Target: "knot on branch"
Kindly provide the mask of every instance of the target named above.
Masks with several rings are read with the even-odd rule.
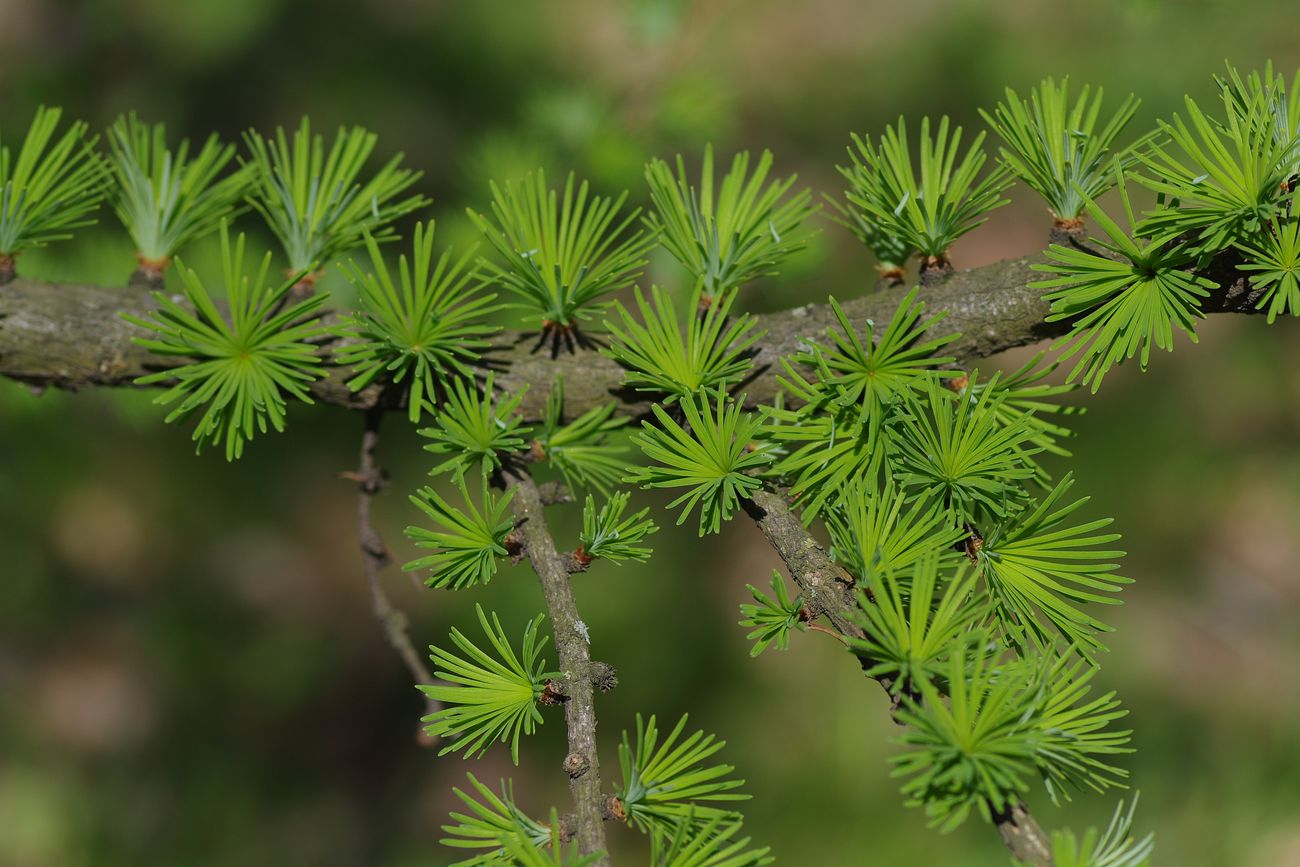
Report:
[[[563,769],[570,779],[576,779],[584,775],[590,768],[590,760],[585,756],[576,752],[572,752],[567,754],[562,764]]]
[[[965,539],[958,542],[957,548],[965,554],[972,564],[978,564],[979,555],[984,543],[984,538],[977,528],[968,522],[965,527],[969,535]]]
[[[137,267],[131,275],[128,281],[128,287],[160,291],[165,287],[165,273],[172,261],[171,256],[164,256],[156,258],[148,257],[138,251],[135,255],[137,262]]]
[[[932,286],[944,281],[955,273],[955,269],[950,260],[943,256],[929,256],[922,260],[919,277],[922,286]]]
[[[583,573],[587,571],[594,558],[590,555],[586,553],[581,545],[574,551],[562,555],[566,571],[570,574]]]
[[[525,544],[522,536],[516,529],[507,534],[503,541],[503,545],[506,550],[509,561],[513,565],[517,565],[524,557],[526,553]]]
[[[386,489],[389,485],[390,477],[385,469],[377,467],[369,467],[362,470],[351,470],[340,473],[340,477],[357,483],[362,493],[373,496]]]
[[[574,496],[572,492],[564,482],[557,480],[552,480],[538,486],[539,495],[543,506],[549,506],[574,502]]]
[[[379,534],[373,527],[368,526],[362,530],[360,543],[364,554],[375,562],[381,568],[391,563],[391,555]]]
[[[619,797],[615,795],[610,795],[606,800],[603,811],[602,811],[605,818],[622,822],[626,822],[628,817],[625,806]]]
[[[593,686],[604,694],[618,686],[618,678],[616,670],[608,663],[597,661],[592,661],[590,679]]]
[[[1084,219],[1080,217],[1064,219],[1055,216],[1050,233],[1050,243],[1078,249],[1088,250],[1087,244],[1088,238]]]
[[[538,698],[539,703],[545,705],[552,706],[561,704],[567,700],[568,696],[563,684],[560,680],[554,679],[550,679],[546,683],[541,693]]]

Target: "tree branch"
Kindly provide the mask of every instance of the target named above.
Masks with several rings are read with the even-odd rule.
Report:
[[[865,634],[852,616],[857,607],[854,582],[829,556],[796,515],[784,494],[759,488],[750,499],[740,501],[742,506],[786,565],[792,579],[799,588],[810,619],[825,615],[839,634],[852,638],[862,638]],[[1012,809],[994,819],[1005,844],[1015,857],[1031,867],[1053,867],[1049,839],[1022,803],[1017,803]],[[875,677],[888,694],[894,682],[889,677]],[[861,658],[863,669],[869,669],[873,664],[870,659]]]
[[[0,375],[34,385],[74,389],[95,386],[129,386],[138,375],[165,367],[166,361],[131,342],[141,331],[116,315],[123,311],[145,316],[153,300],[138,288],[116,289],[84,285],[49,284],[20,278],[0,287]],[[1067,322],[1047,323],[1048,306],[1028,284],[1043,277],[1029,267],[1041,257],[1028,257],[961,271],[922,287],[919,296],[932,312],[948,311],[941,330],[962,335],[944,350],[967,364],[1002,351],[1066,333]],[[507,393],[529,388],[520,409],[531,420],[542,416],[549,387],[558,375],[564,375],[566,415],[575,415],[612,400],[619,400],[621,415],[647,415],[652,398],[622,386],[623,372],[616,362],[590,348],[557,354],[538,346],[537,334],[511,331],[495,336],[485,362],[499,371],[496,382]],[[744,387],[749,405],[770,402],[776,393],[780,358],[796,353],[806,337],[820,338],[835,322],[829,304],[811,304],[755,318],[766,335],[756,346],[753,374]],[[1237,274],[1233,262],[1222,256],[1207,272],[1223,284],[1202,306],[1206,312],[1254,313],[1255,296]],[[323,403],[361,409],[384,405],[380,389],[372,387],[355,394],[346,387],[347,368],[329,367],[325,378],[311,385],[313,397]],[[901,289],[886,289],[844,303],[845,312],[863,329],[867,321],[888,322],[901,296]]]
[[[131,343],[140,330],[119,318],[118,313],[148,314],[154,302],[141,289],[51,284],[17,278],[0,286],[0,375],[38,387],[132,386],[134,378],[167,366],[164,360]],[[604,837],[589,648],[568,581],[569,568],[545,526],[543,504],[562,495],[544,496],[523,470],[507,469],[500,474],[503,484],[517,490],[512,505],[529,557],[541,580],[566,681],[566,715],[570,752],[565,762],[577,810],[577,836],[584,852],[604,850]],[[1038,255],[957,272],[927,281],[918,294],[932,312],[947,312],[941,331],[962,336],[944,349],[965,365],[1012,348],[1060,336],[1068,331],[1068,322],[1045,322],[1050,309],[1028,284],[1042,277],[1030,267],[1043,259]],[[616,399],[622,415],[645,416],[653,399],[622,386],[623,370],[611,359],[588,348],[554,354],[539,349],[536,333],[505,332],[495,338],[484,362],[498,372],[496,383],[508,393],[528,389],[519,411],[531,419],[541,418],[550,384],[561,374],[565,382],[565,414],[574,415]],[[743,506],[785,562],[815,616],[824,614],[841,634],[851,637],[862,633],[848,616],[856,604],[852,582],[826,555],[779,494],[761,490]],[[819,338],[836,323],[828,304],[812,304],[756,317],[765,337],[755,345],[754,368],[743,388],[750,406],[771,402],[776,394],[780,358],[795,354],[807,338]],[[387,557],[369,522],[369,497],[364,484],[358,512],[375,612],[416,679],[430,679],[406,637],[404,619],[387,602],[377,577]],[[368,429],[362,452],[362,474],[373,468],[374,431],[368,421],[397,406],[374,387],[353,394],[347,387],[348,370],[327,366],[325,377],[310,387],[319,402],[367,411]],[[1256,313],[1256,295],[1235,268],[1236,258],[1229,253],[1214,260],[1205,272],[1220,285],[1201,306],[1205,313]],[[1017,857],[1034,867],[1050,867],[1052,861],[1046,835],[1021,804],[997,821],[1004,840]],[[888,288],[843,304],[846,314],[863,329],[868,321],[885,322],[893,315],[902,291]]]
[[[741,499],[741,505],[785,564],[792,578],[800,590],[811,620],[824,615],[841,634],[854,638],[865,638],[865,633],[850,616],[857,606],[853,580],[829,556],[790,507],[784,495],[758,488],[749,499]]]
[[[570,582],[567,558],[558,551],[546,523],[543,498],[537,485],[525,470],[507,465],[499,472],[501,486],[514,490],[511,506],[526,554],[540,581],[555,640],[561,670],[564,675],[563,692],[569,751],[563,763],[575,805],[576,835],[581,853],[588,854],[607,850],[603,823],[605,798],[602,794],[597,746],[593,679],[612,683],[612,675],[591,660],[587,627],[581,620]],[[608,859],[604,857],[593,863],[599,867],[607,867]]]
[[[1005,813],[995,816],[996,825],[1005,844],[1017,859],[1029,867],[1054,867],[1055,862],[1052,854],[1050,839],[1022,802],[1016,802]]]
[[[387,640],[400,657],[417,685],[432,685],[434,678],[408,635],[408,617],[390,601],[382,585],[381,572],[391,561],[390,554],[371,518],[372,498],[385,487],[387,479],[375,460],[383,411],[371,410],[365,413],[365,423],[357,472],[343,475],[358,484],[358,530],[364,570],[371,598],[373,612],[383,629]],[[426,696],[426,712],[431,715],[441,709],[440,703]],[[421,731],[420,742],[429,747],[435,742]]]

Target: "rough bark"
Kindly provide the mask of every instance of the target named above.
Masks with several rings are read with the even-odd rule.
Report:
[[[782,494],[761,489],[741,502],[742,507],[781,558],[799,589],[810,620],[824,615],[839,633],[848,637],[862,638],[865,634],[850,616],[857,606],[852,580],[829,556],[819,543],[811,536]]]
[[[1029,813],[1023,803],[1017,802],[1005,814],[995,817],[998,829],[1005,844],[1017,859],[1028,867],[1054,867],[1055,862],[1051,852],[1050,838]]]
[[[35,385],[73,389],[96,386],[129,386],[139,375],[165,367],[167,362],[131,342],[141,331],[116,315],[124,310],[139,315],[149,312],[153,299],[141,289],[45,283],[19,278],[0,288],[0,375]],[[921,289],[920,295],[932,312],[947,311],[947,318],[939,328],[962,336],[944,351],[966,364],[1011,348],[1065,334],[1066,322],[1046,323],[1048,307],[1028,284],[1043,276],[1030,268],[1037,256],[963,270]],[[528,388],[520,411],[534,420],[543,412],[548,388],[558,374],[565,378],[565,414],[574,415],[613,399],[620,402],[622,414],[640,416],[649,413],[650,397],[622,386],[623,370],[611,359],[588,347],[556,353],[538,345],[537,334],[509,331],[495,336],[486,363],[498,371],[496,383],[509,393]],[[808,337],[821,337],[835,321],[827,304],[811,304],[757,317],[765,336],[757,345],[752,375],[743,388],[751,405],[770,401],[776,393],[780,358],[795,352]],[[353,394],[345,384],[348,370],[329,366],[326,377],[310,386],[316,401],[359,409],[380,405],[383,398],[376,387]],[[1254,312],[1254,300],[1229,263],[1210,273],[1225,283],[1203,307],[1208,312]],[[905,290],[891,287],[844,303],[849,317],[865,329],[866,321],[887,322]]]
[[[525,553],[540,581],[563,675],[563,699],[567,729],[568,751],[563,763],[575,805],[573,820],[577,842],[582,853],[589,854],[606,850],[605,834],[603,824],[605,816],[597,748],[593,680],[613,678],[591,660],[587,628],[581,619],[570,583],[567,557],[559,552],[546,523],[543,497],[536,483],[523,469],[506,466],[500,472],[501,485],[514,491],[511,506]],[[592,863],[598,867],[607,867],[608,859],[603,857]]]

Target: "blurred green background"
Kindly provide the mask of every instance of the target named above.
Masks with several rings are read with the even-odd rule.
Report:
[[[141,393],[32,394],[0,382],[0,863],[9,867],[84,865],[440,865],[454,859],[436,840],[466,770],[490,781],[513,774],[520,802],[538,816],[568,800],[559,770],[563,727],[555,714],[513,770],[500,749],[473,763],[421,749],[414,738],[421,702],[371,616],[354,533],[354,487],[338,474],[354,465],[361,420],[341,411],[294,407],[288,433],[261,439],[232,467],[215,452],[195,459],[187,436]],[[1184,92],[1207,97],[1225,58],[1250,69],[1272,57],[1288,74],[1300,64],[1293,1],[1101,0],[1086,4],[914,2],[433,2],[429,0],[0,0],[0,126],[11,136],[43,101],[102,126],[129,108],[191,136],[292,123],[308,112],[320,129],[360,122],[422,171],[443,241],[473,242],[462,208],[484,205],[487,178],[574,168],[604,190],[628,189],[642,202],[641,167],[648,156],[765,146],[815,190],[839,191],[835,170],[850,131],[875,132],[900,114],[945,113],[979,127],[975,110],[1050,73],[1142,96],[1141,124],[1178,109]],[[1158,864],[1300,866],[1300,331],[1293,322],[1214,320],[1144,376],[1129,365],[1083,402],[1073,463],[1093,514],[1113,514],[1126,538],[1128,590],[1099,682],[1127,700],[1139,750],[1128,764],[1142,793],[1139,824],[1158,833]],[[778,562],[743,519],[706,541],[666,529],[649,565],[598,568],[575,581],[598,656],[617,666],[622,684],[599,702],[604,765],[615,772],[617,734],[641,712],[691,719],[729,741],[724,755],[749,781],[748,830],[789,865],[1006,864],[995,833],[975,822],[942,838],[902,804],[888,773],[891,728],[884,696],[825,635],[798,635],[790,651],[750,660],[735,608]],[[873,285],[870,257],[843,231],[819,217],[820,234],[781,275],[746,290],[754,310],[855,295]],[[475,593],[420,591],[394,568],[385,579],[423,645],[471,623],[474,601],[495,607],[513,632],[542,605],[534,579],[520,566]],[[21,262],[29,276],[121,283],[135,263],[107,210],[100,228]],[[959,268],[1031,252],[1044,246],[1048,215],[1031,193],[1017,187],[1013,203],[955,249]],[[377,505],[380,525],[400,562],[414,553],[400,532],[416,516],[404,501],[427,470],[415,433],[394,416],[381,447],[394,487]],[[1059,811],[1041,797],[1031,802],[1045,825],[1082,825],[1105,818],[1114,800],[1080,797]],[[576,532],[573,511],[556,513],[562,535]],[[656,261],[651,277],[671,283],[672,269]],[[200,244],[190,257],[204,268],[212,252]],[[992,363],[1018,367],[1023,351]]]

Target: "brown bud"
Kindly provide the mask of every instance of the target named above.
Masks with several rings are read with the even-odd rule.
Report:
[[[606,814],[612,819],[622,822],[627,822],[627,814],[625,806],[621,800],[616,795],[610,795],[606,801],[605,810]]]
[[[539,704],[551,706],[563,703],[568,698],[561,683],[554,679],[547,681],[538,699]]]

